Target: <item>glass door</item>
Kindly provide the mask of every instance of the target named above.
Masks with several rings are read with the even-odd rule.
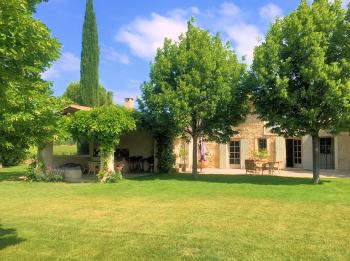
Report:
[[[230,150],[229,161],[231,168],[240,168],[241,166],[241,143],[239,140],[235,140],[230,142]]]

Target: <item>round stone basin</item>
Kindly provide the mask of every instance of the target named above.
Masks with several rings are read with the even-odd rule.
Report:
[[[64,168],[63,167],[64,177],[64,181],[68,183],[80,183],[82,179],[82,172],[80,167],[68,167]]]

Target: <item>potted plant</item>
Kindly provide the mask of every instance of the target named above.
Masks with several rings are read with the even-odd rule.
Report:
[[[179,151],[180,163],[181,161],[179,168],[180,166],[180,168],[182,172],[186,172],[186,164],[187,154],[189,153],[187,153],[185,145],[183,144],[180,149]]]
[[[264,150],[254,151],[253,155],[254,159],[262,161],[267,159],[269,156],[268,152],[265,148]]]

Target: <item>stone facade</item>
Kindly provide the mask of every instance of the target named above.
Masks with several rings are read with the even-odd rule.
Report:
[[[292,167],[310,170],[312,169],[312,138],[308,136],[297,138],[291,137],[290,139],[286,139],[271,132],[259,118],[255,115],[250,115],[245,122],[237,127],[238,134],[231,137],[231,142],[227,144],[219,144],[212,142],[206,142],[207,160],[204,165],[205,168],[219,168],[223,169],[238,168],[245,168],[244,164],[246,159],[253,158],[255,153],[259,151],[259,140],[263,140],[262,143],[266,144],[266,148],[268,155],[267,161],[280,162],[281,168],[286,168],[290,159],[288,155],[292,155]],[[323,168],[345,171],[343,170],[350,170],[350,137],[349,133],[341,133],[337,136],[321,131],[319,136],[323,139],[329,141],[331,145],[325,150],[329,150],[325,160],[329,165]],[[178,139],[175,145],[175,152],[179,150],[179,145],[185,146],[188,152],[186,156],[186,164],[188,168],[192,168],[192,142],[187,144]],[[300,162],[294,162],[295,147],[288,145],[288,141],[293,143],[300,144],[299,151]],[[238,146],[239,154],[239,160],[234,161],[230,159],[230,155],[234,155],[235,149],[231,149],[233,145]],[[177,164],[180,163],[177,156]],[[230,163],[239,163],[240,164],[232,164]]]
[[[250,115],[247,120],[236,128],[238,134],[232,137],[231,141],[240,141],[240,164],[230,164],[230,144],[218,144],[214,142],[206,142],[207,161],[203,164],[205,168],[244,168],[244,161],[249,158],[253,158],[254,152],[258,152],[258,143],[259,139],[265,139],[266,141],[268,156],[268,161],[276,161],[276,155],[278,154],[276,150],[276,140],[277,136],[268,131],[262,121],[258,119],[256,115]],[[174,152],[178,156],[179,149],[180,145],[184,146],[182,140],[176,139]],[[188,168],[192,166],[192,161],[190,157],[187,157]],[[192,151],[192,143],[185,146],[188,151]],[[177,158],[177,163],[181,162],[177,156]]]

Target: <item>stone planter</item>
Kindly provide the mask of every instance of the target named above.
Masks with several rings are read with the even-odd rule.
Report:
[[[70,168],[65,168],[63,169],[64,175],[64,181],[68,183],[80,183],[82,179],[82,172],[80,167],[74,167]]]

